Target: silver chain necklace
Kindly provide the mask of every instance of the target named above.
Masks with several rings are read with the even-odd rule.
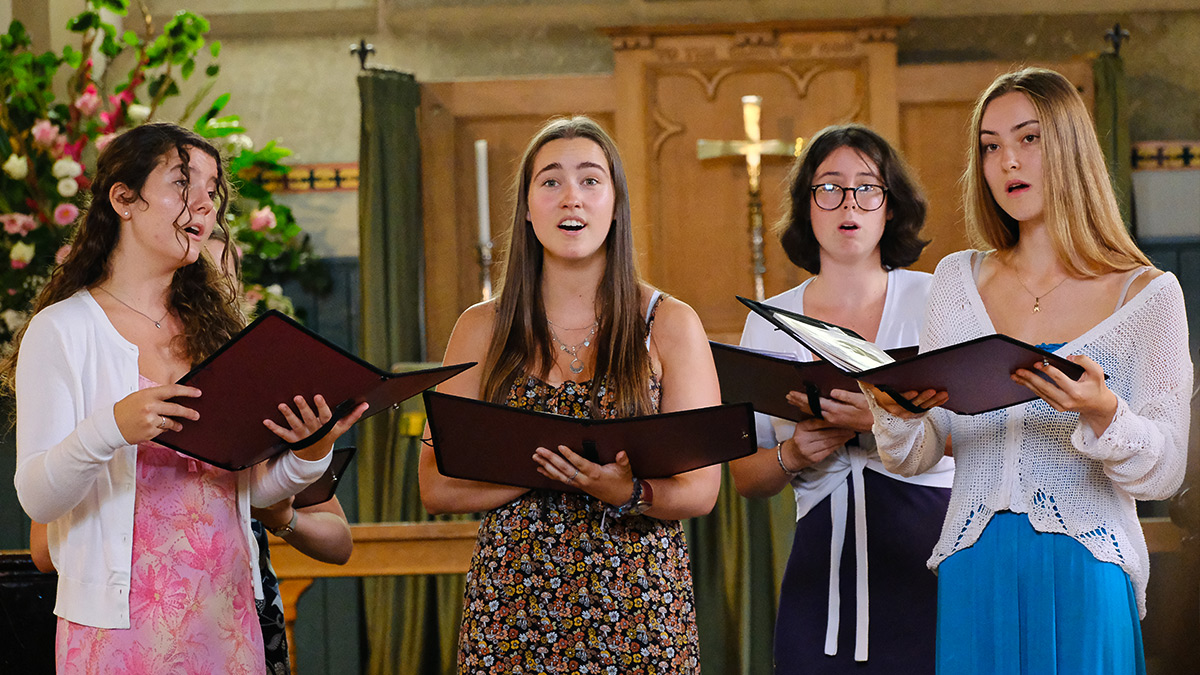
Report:
[[[157,321],[150,316],[132,306],[102,286],[96,286],[97,289],[104,292],[124,306],[137,313],[154,323],[156,328],[161,329],[161,322],[164,321],[171,311],[168,309],[166,313]]]
[[[578,355],[578,350],[590,346],[590,341],[595,335],[598,324],[598,319],[594,321],[587,336],[580,343],[573,345],[567,345],[558,337],[554,329],[556,325],[547,318],[547,324],[549,325],[552,339],[564,353],[571,355],[573,359],[569,366],[570,371],[574,374],[578,375],[584,370],[584,364]]]

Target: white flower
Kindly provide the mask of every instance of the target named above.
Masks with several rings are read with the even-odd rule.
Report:
[[[254,145],[252,139],[248,136],[244,134],[233,134],[226,138],[228,144],[232,150],[239,152],[243,150],[253,150]]]
[[[149,117],[151,111],[149,106],[141,104],[129,104],[126,111],[128,119],[132,122],[136,124],[143,122]]]
[[[74,178],[67,177],[59,181],[57,185],[57,190],[60,195],[65,198],[70,198],[76,195],[79,188],[78,184]]]
[[[0,314],[0,318],[4,321],[10,333],[14,333],[18,330],[25,324],[27,317],[25,313],[12,309],[8,309]]]
[[[78,177],[82,172],[82,166],[74,160],[68,157],[65,157],[56,161],[53,166],[51,171],[53,176],[60,179]]]
[[[21,269],[31,261],[35,253],[35,249],[34,245],[23,242],[17,242],[11,247],[9,255],[15,269]]]
[[[13,153],[3,165],[4,172],[11,178],[15,180],[23,180],[28,174],[28,163],[27,158]]]

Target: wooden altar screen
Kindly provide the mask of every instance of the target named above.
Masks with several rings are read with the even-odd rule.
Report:
[[[650,281],[695,307],[713,339],[737,342],[746,314],[733,295],[753,296],[745,162],[737,158],[697,160],[697,139],[744,139],[740,97],[752,94],[762,96],[762,138],[793,142],[830,124],[854,121],[869,124],[891,140],[898,140],[895,30],[902,20],[878,19],[861,21],[629,27],[606,30],[614,43],[616,88],[618,93],[617,132],[629,177],[636,239],[643,257],[642,269]],[[762,198],[767,229],[781,216],[790,159],[785,157],[765,157],[762,170]],[[765,235],[766,291],[768,297],[795,285],[806,275],[789,263],[775,236]]]

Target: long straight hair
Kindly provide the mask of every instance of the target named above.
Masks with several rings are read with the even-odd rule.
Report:
[[[984,177],[980,133],[983,114],[992,101],[1013,91],[1025,95],[1034,106],[1041,129],[1043,200],[1045,225],[1058,258],[1072,275],[1087,277],[1152,265],[1125,228],[1090,116],[1076,88],[1063,75],[1047,69],[1027,68],[999,76],[977,101],[972,116],[967,167],[963,177],[963,199],[968,231],[974,245],[1004,252],[1012,249],[1019,241],[1019,224],[998,205]]]
[[[515,182],[515,201],[511,226],[501,245],[502,281],[494,303],[496,316],[484,367],[482,399],[502,403],[516,381],[532,374],[545,381],[555,360],[542,293],[544,249],[528,219],[528,197],[537,153],[553,140],[583,138],[598,144],[607,159],[615,194],[613,221],[605,241],[606,259],[604,273],[596,294],[597,331],[591,400],[593,415],[600,415],[601,390],[606,390],[605,398],[612,398],[616,416],[647,414],[651,408],[648,381],[652,369],[645,343],[647,332],[641,313],[641,281],[636,269],[627,181],[616,145],[607,133],[593,120],[584,116],[551,119],[534,136],[526,147]]]
[[[230,187],[219,151],[202,137],[177,125],[166,123],[151,123],[136,127],[115,138],[99,155],[91,188],[90,202],[72,241],[69,254],[34,300],[32,314],[109,278],[111,257],[119,242],[121,221],[110,200],[110,190],[118,183],[126,185],[139,198],[151,171],[176,153],[182,162],[181,171],[188,178],[190,152],[202,152],[215,159],[218,168],[215,203],[217,227],[228,240],[228,230],[225,216],[230,197]],[[173,345],[176,352],[193,366],[218,348],[244,326],[245,320],[236,302],[236,279],[220,273],[209,257],[201,253],[197,261],[180,267],[173,275],[167,298],[168,310],[180,320],[182,328]],[[7,393],[15,391],[14,374],[21,341],[27,325],[13,339],[14,348],[0,362],[0,382]],[[182,200],[187,204],[186,186]]]

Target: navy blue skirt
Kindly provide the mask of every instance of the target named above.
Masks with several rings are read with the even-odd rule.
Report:
[[[840,566],[840,624],[835,657],[824,654],[829,600],[830,544],[832,533],[830,497],[825,498],[797,523],[793,547],[782,584],[775,635],[774,654],[777,674],[815,674],[856,673],[915,675],[934,673],[937,577],[925,566],[942,528],[951,489],[909,484],[867,469],[864,474],[866,504],[869,602],[869,653],[867,662],[855,662],[856,566],[853,484],[850,488],[848,523]]]

